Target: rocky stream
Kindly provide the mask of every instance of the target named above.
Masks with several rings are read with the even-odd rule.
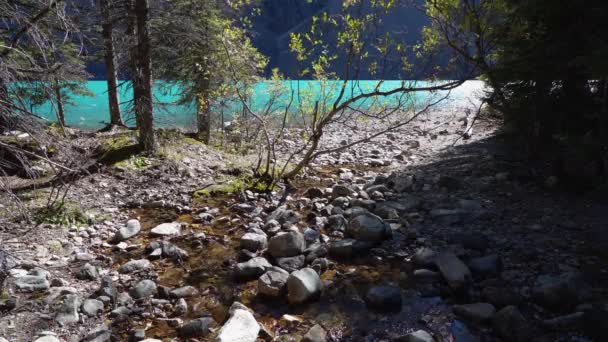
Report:
[[[6,293],[0,301],[0,341],[277,341],[395,341],[418,342],[447,341],[602,341],[608,334],[608,314],[606,310],[608,226],[605,203],[592,198],[559,192],[555,176],[541,176],[496,136],[492,122],[482,122],[471,140],[458,140],[463,127],[452,120],[438,125],[434,117],[402,132],[390,134],[354,149],[320,158],[304,178],[298,179],[291,187],[271,193],[242,192],[228,195],[212,193],[192,199],[192,193],[210,175],[221,171],[221,155],[212,161],[199,159],[196,145],[178,169],[159,166],[132,174],[114,170],[80,180],[72,199],[106,214],[106,219],[92,224],[74,226],[7,224],[0,234],[13,262]],[[330,140],[339,145],[345,136],[336,130]]]

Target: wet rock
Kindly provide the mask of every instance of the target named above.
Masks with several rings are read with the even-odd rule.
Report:
[[[256,210],[256,206],[254,204],[248,203],[240,203],[233,206],[232,207],[233,210],[239,213],[248,214],[246,213],[251,213]]]
[[[286,209],[286,207],[279,207],[269,215],[268,220],[274,220],[278,222],[282,225],[287,224],[294,224],[298,223],[301,219],[300,215],[292,210]]]
[[[116,297],[116,305],[124,306],[132,304],[134,301],[132,297],[126,292],[120,292],[122,293],[118,293]]]
[[[267,238],[265,234],[264,235],[256,233],[251,233],[251,232],[243,235],[240,241],[241,247],[247,250],[254,252],[265,249],[268,244]]]
[[[159,225],[155,227],[150,231],[153,236],[170,236],[179,235],[181,232],[181,224],[178,222],[172,222],[170,223],[164,223]]]
[[[562,331],[572,330],[581,328],[585,319],[585,312],[576,312],[574,313],[545,320],[541,322],[542,326],[546,328],[551,330]]]
[[[287,280],[290,274],[286,272],[274,271],[268,271],[261,276],[258,280],[258,293],[264,295],[272,297],[277,297],[282,296],[286,289]]]
[[[130,273],[138,271],[150,269],[152,265],[150,261],[146,259],[140,259],[136,260],[132,260],[126,263],[119,268],[118,271],[123,274]]]
[[[531,338],[534,334],[531,328],[525,318],[515,306],[507,306],[496,313],[492,319],[492,324],[495,331],[498,335],[506,340],[516,342],[526,342],[531,340]]]
[[[413,272],[413,276],[416,280],[424,282],[432,282],[437,281],[441,279],[441,274],[437,272],[431,270],[425,269],[418,269]]]
[[[396,173],[392,173],[387,180],[387,185],[393,188],[397,192],[403,192],[412,190],[414,183],[414,177],[410,175],[397,175]]]
[[[568,310],[573,308],[578,304],[590,298],[591,296],[591,288],[584,280],[581,274],[575,272],[571,272],[555,276],[551,275],[541,275],[536,279],[532,293],[532,297],[536,302],[544,307],[557,310]]]
[[[164,256],[163,257],[169,258],[175,261],[181,261],[188,258],[188,253],[182,249],[173,244],[168,241],[154,241],[146,246],[146,253],[152,253],[148,256],[151,258]]]
[[[282,258],[275,259],[278,266],[285,270],[289,272],[292,272],[300,269],[305,265],[305,261],[306,259],[304,255],[298,255],[298,256]]]
[[[169,297],[172,298],[182,298],[191,297],[199,295],[199,292],[195,287],[191,286],[185,286],[178,288],[174,289],[169,292]]]
[[[188,305],[185,299],[183,298],[179,298],[175,305],[174,311],[177,316],[181,316],[186,314],[188,311]]]
[[[355,199],[351,201],[351,205],[353,208],[358,207],[359,207],[368,211],[375,209],[376,201],[368,199]]]
[[[69,282],[67,280],[60,278],[52,278],[50,284],[53,287],[64,287],[69,286]]]
[[[84,264],[81,268],[77,270],[76,274],[76,278],[80,279],[81,280],[93,280],[97,279],[98,275],[99,275],[96,267],[88,263]]]
[[[375,286],[369,289],[366,295],[365,300],[367,305],[371,308],[375,310],[384,311],[400,311],[402,306],[402,302],[401,289],[398,287],[390,285],[378,285],[380,286]]]
[[[304,196],[309,198],[312,199],[319,198],[323,197],[323,192],[321,189],[314,187],[310,188],[304,193]]]
[[[341,215],[330,215],[328,219],[328,227],[329,231],[336,231],[345,232],[348,224],[347,220]]]
[[[390,219],[388,220],[398,219],[399,217],[399,212],[394,208],[387,205],[382,204],[378,204],[374,210],[374,213],[380,217],[384,219]]]
[[[347,186],[341,184],[337,184],[332,187],[332,197],[334,198],[339,197],[343,197],[352,195],[354,191]]]
[[[418,248],[412,258],[415,265],[423,267],[429,267],[435,265],[435,259],[437,255],[435,251],[427,247]]]
[[[328,269],[330,264],[329,260],[325,258],[318,258],[313,261],[310,267],[314,269],[320,275]]]
[[[134,299],[138,299],[156,295],[157,291],[157,286],[155,282],[149,279],[145,279],[136,284],[134,288],[131,289],[130,294]]]
[[[310,328],[309,330],[305,335],[301,341],[302,342],[326,342],[327,340],[327,334],[326,332],[321,325],[317,324]]]
[[[196,319],[190,321],[179,328],[178,335],[182,338],[188,338],[205,337],[209,335],[213,329],[217,324],[212,318],[208,317],[205,317]]]
[[[15,279],[15,284],[18,289],[31,292],[36,291],[42,291],[46,290],[50,288],[50,284],[48,280],[43,276],[25,275]]]
[[[62,304],[57,311],[55,319],[60,325],[64,325],[77,322],[79,321],[78,309],[80,305],[80,301],[79,297],[75,294],[69,294],[65,296]]]
[[[389,225],[383,221],[380,217],[372,214],[365,214],[363,215],[359,215],[351,219],[348,225],[347,232],[350,236],[360,241],[379,242],[392,237],[392,231]]]
[[[104,306],[103,302],[100,301],[95,299],[87,299],[82,303],[81,310],[85,315],[90,316],[95,316],[100,313],[103,312]]]
[[[434,209],[430,211],[430,215],[433,220],[446,225],[450,225],[458,223],[463,223],[469,221],[471,217],[470,213],[465,210],[461,209]]]
[[[112,333],[111,332],[108,326],[104,324],[103,324],[88,332],[86,336],[80,341],[83,342],[106,342],[111,340]]]
[[[460,244],[465,248],[474,250],[483,251],[487,249],[489,245],[489,240],[484,234],[476,232],[472,232],[468,233],[458,233],[452,236],[450,240],[452,244]]]
[[[16,307],[17,303],[17,298],[15,297],[11,297],[4,299],[0,299],[0,312],[4,312],[12,310]]]
[[[436,257],[435,262],[440,272],[450,287],[455,290],[460,291],[465,289],[471,281],[471,275],[470,271],[466,265],[454,254],[451,252],[447,251],[441,253]]]
[[[444,175],[439,177],[437,184],[440,188],[445,188],[450,191],[459,190],[462,186],[462,182],[457,178],[450,176],[449,176]]]
[[[374,246],[371,242],[359,241],[352,239],[344,239],[342,240],[336,241],[331,244],[329,252],[332,256],[339,258],[348,259],[366,252]]]
[[[276,258],[290,257],[299,255],[303,253],[306,247],[306,243],[304,237],[301,233],[294,231],[280,233],[271,238],[268,245],[268,250],[271,255]]]
[[[469,268],[475,276],[482,277],[489,277],[499,275],[502,270],[503,266],[501,258],[497,255],[493,254],[494,255],[483,256],[485,257],[474,258],[469,261]]]
[[[423,330],[418,330],[401,337],[397,339],[396,338],[396,342],[433,342],[435,341],[431,335],[427,332]]]
[[[114,304],[117,302],[117,297],[118,293],[116,288],[114,284],[113,283],[112,278],[108,276],[102,278],[100,288],[96,291],[96,295],[99,297],[105,296],[109,298],[111,303]]]
[[[318,298],[320,296],[323,286],[318,274],[311,268],[305,268],[290,274],[287,281],[288,295],[288,301],[292,304],[298,304]]]
[[[608,312],[605,308],[601,308],[595,307],[591,309],[586,311],[583,321],[583,330],[587,336],[599,341],[608,336]]]
[[[489,322],[491,318],[492,318],[496,311],[495,307],[491,304],[487,303],[473,303],[475,304],[455,305],[453,308],[453,312],[462,319],[467,322],[472,323],[479,324]]]
[[[457,320],[455,320],[450,327],[450,331],[454,339],[454,342],[481,342],[480,338],[472,333],[470,331],[465,324]]]
[[[306,228],[304,232],[304,237],[307,244],[307,246],[309,246],[319,241],[320,235],[320,234],[317,230],[309,228]]]
[[[118,230],[112,239],[112,242],[116,243],[124,241],[130,238],[136,236],[140,232],[141,228],[140,222],[136,219],[132,219],[127,222],[126,226]]]
[[[372,185],[368,187],[365,188],[365,191],[370,194],[374,193],[375,192],[383,193],[390,192],[390,190],[383,184],[375,184],[377,185]]]
[[[255,319],[250,310],[241,303],[235,302],[230,309],[230,317],[220,330],[218,336],[215,341],[218,342],[255,342],[258,336],[260,330],[260,326]]]
[[[511,289],[506,287],[487,287],[482,290],[481,296],[483,300],[488,302],[492,304],[498,308],[502,308],[506,306],[513,305],[517,306],[522,300],[521,296],[515,292]]]
[[[267,269],[272,266],[265,258],[261,257],[255,257],[246,262],[238,263],[235,268],[235,277],[242,279],[249,279],[256,278],[265,273]]]

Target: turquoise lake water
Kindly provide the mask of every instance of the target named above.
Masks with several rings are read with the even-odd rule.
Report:
[[[287,105],[291,102],[290,112],[297,113],[299,109],[312,106],[316,100],[329,103],[338,96],[341,81],[322,82],[316,81],[283,81],[279,84],[265,81],[256,84],[251,90],[248,105],[254,111],[261,112],[267,109],[278,114],[283,113]],[[67,125],[87,129],[100,129],[109,121],[109,110],[106,81],[88,81],[86,87],[93,96],[72,95],[65,107]],[[155,124],[159,127],[175,127],[189,129],[195,128],[195,104],[177,104],[179,97],[179,89],[175,87],[169,89],[162,81],[156,81],[154,89],[154,106]],[[427,92],[403,97],[394,96],[361,102],[356,105],[362,109],[385,101],[403,104],[404,109],[411,108],[411,104],[418,107],[445,95],[445,92],[431,94]],[[470,81],[450,92],[450,100],[441,105],[445,105],[465,102],[468,97],[483,88],[483,83],[478,81]],[[127,82],[121,82],[120,94],[121,108],[127,125],[134,125],[135,120],[130,112],[132,91]],[[232,116],[242,113],[242,104],[238,101],[225,101],[224,105],[213,109],[218,113],[222,112],[228,121]],[[350,81],[345,95],[371,91],[377,85],[377,81]],[[55,111],[49,103],[32,108],[35,113],[51,121],[55,121]],[[402,81],[384,81],[381,90],[389,90],[399,86]],[[407,81],[418,86],[428,85],[427,82],[417,81]]]

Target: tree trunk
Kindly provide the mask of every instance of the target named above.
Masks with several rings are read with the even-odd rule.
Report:
[[[53,89],[55,93],[57,109],[56,107],[56,113],[58,121],[62,129],[66,126],[65,119],[65,114],[63,102],[63,98],[61,92],[61,87],[58,81],[56,79],[53,83]]]
[[[203,92],[198,96],[197,101],[197,138],[205,144],[209,144],[210,140],[211,126],[211,113],[210,109],[209,96],[207,90],[203,90]],[[208,87],[207,81],[203,87]]]
[[[134,76],[137,80],[134,85],[134,103],[137,123],[139,131],[139,143],[141,148],[148,153],[153,153],[157,149],[155,136],[153,128],[152,82],[151,67],[150,42],[148,29],[149,23],[149,15],[148,0],[135,0],[135,10],[137,38],[136,57],[136,68]]]
[[[108,93],[110,116],[110,125],[124,126],[121,115],[119,103],[119,96],[117,90],[118,85],[117,78],[117,74],[115,64],[115,57],[113,39],[113,26],[109,7],[108,0],[100,0],[100,8],[102,20],[102,35],[104,42],[104,47],[105,51],[104,56],[106,69],[106,73]]]

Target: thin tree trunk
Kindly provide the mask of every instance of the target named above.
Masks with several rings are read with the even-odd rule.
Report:
[[[104,42],[105,53],[104,54],[105,63],[110,114],[110,125],[124,126],[119,105],[119,96],[117,90],[118,85],[117,78],[117,74],[115,64],[115,57],[113,39],[113,26],[109,7],[108,0],[100,0],[100,9],[103,23],[102,26],[102,35]]]
[[[53,89],[55,93],[56,103],[57,107],[56,108],[56,113],[58,121],[62,129],[63,130],[66,125],[65,120],[65,114],[63,102],[63,98],[61,92],[61,88],[59,83],[56,79],[53,82]]]
[[[211,116],[209,98],[207,91],[203,91],[199,96],[197,100],[197,124],[198,128],[197,133],[197,138],[206,144],[209,144],[210,140],[211,126]]]
[[[138,81],[134,85],[134,102],[139,131],[139,143],[141,148],[148,153],[153,153],[157,149],[155,136],[153,128],[152,82],[151,67],[150,42],[148,29],[149,9],[147,0],[135,0],[135,9],[137,40],[137,57],[136,61],[137,67],[135,77]]]

